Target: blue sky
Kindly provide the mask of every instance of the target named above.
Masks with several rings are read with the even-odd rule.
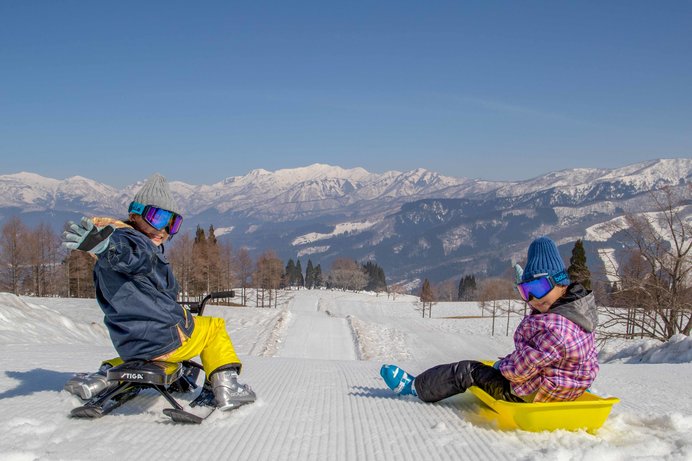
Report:
[[[206,185],[259,168],[274,170],[319,162],[380,172],[422,167],[451,176],[503,180],[527,179],[550,171],[576,167],[616,167],[648,159],[692,156],[692,2],[688,1],[533,1],[511,2],[455,1],[254,1],[250,2],[128,1],[109,2],[37,1],[0,1],[0,174],[30,171],[58,179],[80,174],[117,187],[135,182],[157,170],[171,179]]]

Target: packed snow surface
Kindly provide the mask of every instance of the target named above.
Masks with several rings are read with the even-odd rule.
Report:
[[[480,402],[468,392],[436,404],[425,404],[412,397],[399,397],[386,389],[378,374],[382,363],[398,363],[414,375],[435,364],[470,358],[493,359],[512,351],[511,333],[523,314],[523,306],[515,305],[513,313],[492,319],[474,303],[434,304],[431,318],[423,318],[416,298],[410,297],[311,290],[282,292],[278,308],[210,306],[206,314],[224,317],[236,348],[244,363],[241,380],[253,386],[259,401],[230,413],[216,412],[200,426],[175,425],[162,414],[166,402],[149,390],[98,421],[71,419],[67,414],[80,402],[61,388],[72,373],[95,370],[102,359],[114,356],[96,301],[88,299],[32,298],[0,293],[0,344],[4,353],[0,368],[0,460],[189,459],[353,460],[478,459],[521,460],[543,459],[586,460],[692,460],[692,339],[678,335],[665,344],[642,340],[606,344],[601,351],[601,371],[592,389],[602,395],[615,395],[621,399],[602,428],[595,433],[561,431],[538,433],[499,430],[479,415]],[[195,394],[179,397],[189,402]]]

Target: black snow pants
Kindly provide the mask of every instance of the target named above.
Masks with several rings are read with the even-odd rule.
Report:
[[[436,402],[459,393],[465,392],[468,387],[475,385],[496,399],[512,402],[524,402],[521,398],[511,393],[510,382],[497,369],[477,361],[462,361],[454,363],[439,365],[425,371],[416,377],[414,383],[418,397],[425,402]]]

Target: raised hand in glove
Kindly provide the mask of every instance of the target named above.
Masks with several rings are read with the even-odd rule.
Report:
[[[110,236],[115,229],[112,225],[108,225],[100,229],[96,227],[91,219],[84,216],[79,224],[69,221],[68,228],[63,234],[63,241],[62,245],[71,250],[79,250],[88,252],[97,255],[106,250],[108,246]]]
[[[515,284],[519,285],[522,281],[523,274],[524,270],[523,269],[519,264],[515,264],[514,266],[515,278]]]

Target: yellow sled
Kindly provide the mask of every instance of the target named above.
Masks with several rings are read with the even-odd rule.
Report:
[[[468,390],[483,402],[487,407],[482,408],[481,413],[483,417],[497,422],[497,427],[504,430],[520,429],[533,432],[558,430],[559,429],[572,431],[584,430],[592,434],[603,425],[610,413],[613,405],[619,402],[618,398],[612,397],[606,398],[587,392],[574,401],[562,402],[515,403],[502,400],[497,400],[478,387],[472,386]]]

